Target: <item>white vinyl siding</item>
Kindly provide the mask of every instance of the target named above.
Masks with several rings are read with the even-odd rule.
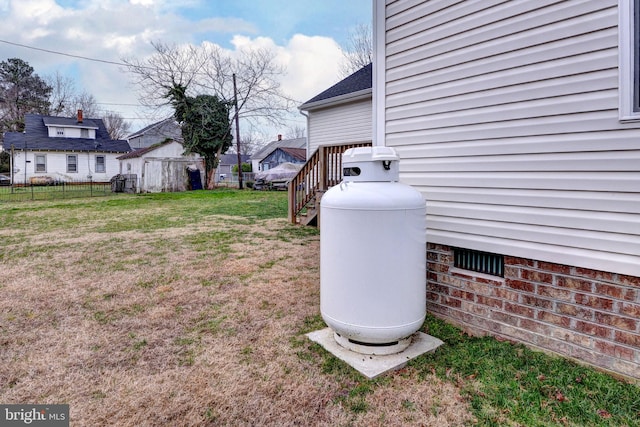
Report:
[[[308,135],[310,148],[308,153],[312,153],[321,145],[331,145],[352,142],[372,141],[372,103],[371,98],[367,99],[322,109],[314,110],[309,112],[309,118]]]
[[[28,182],[31,177],[36,176],[40,177],[44,175],[50,177],[56,181],[63,181],[67,182],[88,180],[90,176],[94,182],[108,182],[114,174],[118,171],[119,165],[118,157],[125,153],[109,153],[97,154],[105,158],[105,169],[104,173],[95,172],[95,153],[89,153],[83,152],[73,153],[57,152],[35,153],[29,152],[25,161],[25,156],[23,151],[16,150],[14,156],[14,163],[19,171],[15,173],[14,178],[16,183]],[[77,157],[77,173],[67,172],[67,162],[69,154]],[[36,156],[44,156],[45,165],[46,171],[37,172]],[[26,172],[23,167],[26,166]]]
[[[65,127],[48,126],[47,128],[49,137],[54,138],[83,138],[96,139],[96,129],[94,128]]]
[[[384,94],[385,144],[397,149],[401,158],[401,180],[418,188],[427,200],[428,238],[430,242],[640,276],[640,123],[620,122],[619,99],[618,1],[614,0],[563,1],[429,0],[376,2],[386,12],[386,30],[379,32],[386,37],[385,81],[376,89]]]

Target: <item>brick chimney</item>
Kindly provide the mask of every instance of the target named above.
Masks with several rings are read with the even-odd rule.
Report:
[[[77,109],[77,121],[78,123],[82,123],[83,121],[83,112],[80,108],[78,111]]]
[[[282,140],[282,134],[278,134],[277,136],[277,140],[280,141]]]

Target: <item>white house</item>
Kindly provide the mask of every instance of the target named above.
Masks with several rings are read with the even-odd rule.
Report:
[[[111,177],[118,173],[119,164],[116,157],[131,150],[127,141],[110,139],[102,119],[84,119],[80,110],[77,117],[73,118],[45,116],[32,114],[25,114],[25,132],[7,132],[4,136],[3,148],[11,153],[11,176],[14,183],[63,181],[67,182],[78,181],[108,182]]]
[[[536,0],[508,1],[390,1],[374,0],[374,144],[394,147],[400,155],[400,179],[421,191],[427,202],[428,309],[474,332],[493,334],[575,358],[630,377],[640,378],[640,94],[639,40],[640,26],[639,0],[556,1]]]
[[[133,151],[118,157],[119,165],[119,174],[126,175],[135,175],[137,182],[136,188],[138,192],[167,192],[184,191],[191,188],[189,170],[199,170],[201,187],[204,175],[204,159],[199,155],[194,153],[185,155],[183,145],[179,142],[170,139],[166,141],[144,148]]]
[[[307,152],[308,159],[320,145],[331,145],[358,142],[370,142],[372,138],[372,64],[369,64],[302,104],[299,109],[307,118],[307,133],[308,139]]]

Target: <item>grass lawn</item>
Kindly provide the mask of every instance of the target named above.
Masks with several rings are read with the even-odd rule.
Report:
[[[539,426],[640,426],[640,388],[564,360],[491,338],[473,338],[431,316],[422,329],[446,342],[436,353],[422,356],[403,370],[369,381],[307,339],[304,333],[324,327],[319,312],[319,235],[316,229],[289,225],[286,220],[286,192],[262,192],[222,189],[213,191],[147,195],[123,195],[53,201],[0,203],[0,403],[69,403],[72,426],[326,425]]]

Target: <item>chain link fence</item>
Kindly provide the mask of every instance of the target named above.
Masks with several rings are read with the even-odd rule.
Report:
[[[36,181],[32,183],[22,184],[11,184],[5,181],[0,182],[0,202],[62,199],[71,198],[108,196],[112,194],[112,183],[108,182],[80,181],[62,181],[44,180],[41,182]]]

